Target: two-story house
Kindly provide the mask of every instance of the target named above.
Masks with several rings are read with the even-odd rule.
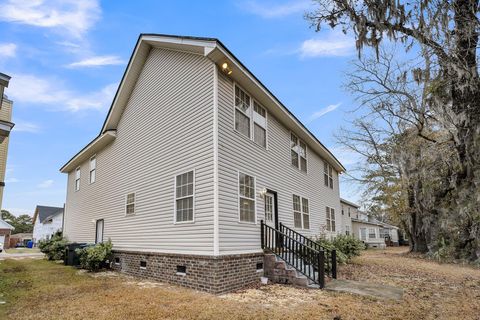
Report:
[[[39,205],[36,206],[33,218],[33,223],[34,227],[33,232],[32,239],[35,245],[38,245],[39,241],[43,240],[47,240],[51,238],[57,231],[62,231],[63,227],[63,221],[64,207],[59,207],[43,206]]]
[[[15,125],[11,122],[12,118],[12,108],[13,102],[6,97],[4,90],[8,85],[11,78],[7,74],[0,73],[0,208],[2,208],[3,193],[5,185],[5,178],[7,157],[9,140],[9,136],[12,129]]]
[[[337,231],[326,222],[340,212],[338,175],[345,169],[329,150],[217,39],[149,34],[142,34],[139,38],[99,135],[60,169],[68,175],[68,182],[64,226],[64,233],[71,242],[100,242],[110,238],[114,246],[115,268],[129,274],[154,278],[216,293],[232,290],[258,279],[262,274],[263,262],[260,220],[275,228],[281,223],[309,237]]]

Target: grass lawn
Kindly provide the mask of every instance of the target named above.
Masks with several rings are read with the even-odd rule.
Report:
[[[317,290],[309,290],[277,285],[271,285],[221,296],[216,296],[170,285],[125,277],[112,272],[91,275],[63,265],[43,260],[10,260],[0,261],[0,299],[7,302],[0,305],[0,319],[335,319],[404,319],[480,319],[480,270],[456,265],[439,264],[405,254],[405,249],[392,249],[366,252],[351,265],[340,267],[339,278],[357,279],[403,287],[405,291],[403,301],[387,301],[361,296]]]

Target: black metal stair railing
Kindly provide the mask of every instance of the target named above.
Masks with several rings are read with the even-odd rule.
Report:
[[[318,251],[323,251],[325,254],[325,271],[327,275],[335,279],[337,278],[337,266],[336,251],[334,248],[333,250],[325,248],[316,242],[306,237],[300,233],[286,226],[279,222],[279,231],[296,240],[308,246],[313,248]]]
[[[325,253],[321,250],[319,251],[312,247],[284,233],[279,230],[265,224],[262,219],[261,224],[261,239],[262,249],[270,251],[300,272],[313,282],[323,288],[325,284]]]

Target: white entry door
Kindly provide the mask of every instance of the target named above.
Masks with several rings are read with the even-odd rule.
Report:
[[[275,228],[275,198],[273,194],[271,193],[266,193],[265,198],[265,223],[270,226],[270,227]]]

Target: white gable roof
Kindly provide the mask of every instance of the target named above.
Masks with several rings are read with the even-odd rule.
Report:
[[[64,173],[72,171],[80,163],[94,154],[94,150],[100,149],[115,138],[115,133],[122,114],[149,53],[152,48],[163,48],[203,55],[219,66],[227,62],[232,72],[229,76],[251,94],[281,122],[301,139],[306,142],[308,146],[333,166],[339,172],[344,172],[345,168],[331,152],[294,116],[244,65],[217,39],[211,38],[192,37],[157,34],[140,34],[138,40],[116,93],[109,111],[99,136],[83,149],[59,170]],[[104,137],[108,134],[108,139]]]
[[[7,229],[14,230],[15,228],[5,221],[1,219],[0,220],[0,229]]]

